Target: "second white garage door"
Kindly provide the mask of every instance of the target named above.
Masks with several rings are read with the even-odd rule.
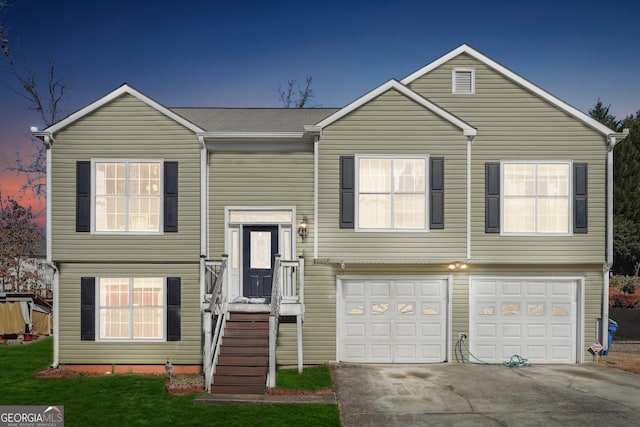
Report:
[[[469,348],[472,354],[483,362],[503,362],[516,354],[526,358],[533,363],[576,363],[577,321],[577,281],[569,279],[508,278],[473,278],[470,283],[470,335]]]
[[[338,286],[341,286],[341,301],[339,307],[339,357],[341,361],[365,363],[434,363],[446,361],[447,282],[445,278],[396,278],[392,279],[378,278],[349,278],[339,281]]]

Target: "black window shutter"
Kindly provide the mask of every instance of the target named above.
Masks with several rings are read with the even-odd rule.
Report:
[[[485,233],[500,233],[500,163],[496,162],[489,162],[485,164]]]
[[[355,198],[354,187],[355,177],[354,156],[340,156],[340,212],[339,227],[345,229],[353,229],[355,222],[354,196]]]
[[[178,232],[178,162],[164,162],[164,232]]]
[[[169,277],[167,280],[167,341],[180,341],[181,337],[181,315],[180,311],[181,301],[181,278],[177,277]]]
[[[95,277],[81,277],[81,314],[80,318],[81,328],[81,340],[90,341],[95,341]]]
[[[574,209],[574,221],[573,232],[581,234],[588,232],[588,177],[587,179],[588,169],[587,163],[573,163],[573,179],[574,183],[573,187]]]
[[[90,232],[91,202],[91,161],[76,161],[76,232]]]
[[[430,215],[429,219],[430,223],[430,229],[444,229],[444,157],[430,157],[430,178],[429,182],[430,188],[430,196],[429,211]]]

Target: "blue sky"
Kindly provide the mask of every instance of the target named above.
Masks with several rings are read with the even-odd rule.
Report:
[[[68,115],[126,82],[166,106],[279,106],[278,88],[291,79],[303,80],[313,75],[316,106],[340,107],[391,78],[400,79],[459,46],[464,42],[584,112],[600,98],[619,119],[640,110],[640,48],[637,31],[640,3],[631,0],[603,2],[578,1],[497,2],[460,0],[456,2],[428,1],[245,1],[27,0],[5,0],[9,3],[0,13],[0,19],[16,55],[24,55],[37,73],[44,75],[49,57],[55,60],[58,70],[70,86],[63,108]],[[42,124],[26,107],[22,100],[0,84],[0,173],[14,160],[13,152],[28,143],[28,126]],[[0,188],[8,187],[9,174],[0,175]],[[6,74],[0,74],[2,80],[13,83]]]

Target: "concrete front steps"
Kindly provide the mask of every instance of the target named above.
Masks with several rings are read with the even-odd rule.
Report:
[[[269,355],[269,313],[261,313],[229,312],[217,365],[210,393],[219,394],[264,394],[266,390],[266,380],[268,371]]]

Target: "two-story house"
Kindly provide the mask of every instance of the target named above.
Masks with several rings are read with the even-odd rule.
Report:
[[[55,266],[55,363],[79,369],[161,369],[168,357],[179,372],[204,370],[213,386],[229,384],[249,384],[226,378],[257,374],[258,390],[273,382],[273,365],[278,364],[316,364],[334,360],[367,363],[434,363],[455,361],[455,344],[463,336],[465,357],[473,361],[500,362],[517,353],[533,363],[580,363],[588,359],[588,348],[607,328],[608,271],[612,260],[612,160],[614,145],[627,134],[616,133],[465,44],[401,80],[390,80],[340,109],[305,109],[167,108],[126,84],[43,131],[34,132],[47,143],[48,261]]]

